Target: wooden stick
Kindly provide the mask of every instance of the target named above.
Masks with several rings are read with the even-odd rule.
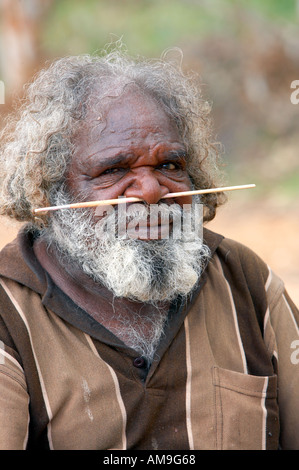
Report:
[[[68,209],[83,208],[99,206],[104,205],[113,205],[125,203],[142,202],[143,200],[139,198],[133,197],[121,197],[117,199],[84,202],[78,203],[74,203],[65,205],[57,206],[53,206],[35,209],[34,212],[35,213],[50,211],[54,211],[62,209]],[[254,188],[257,185],[253,184],[248,184],[246,185],[233,186],[227,187],[213,188],[197,190],[193,190],[181,192],[169,193],[162,197],[161,199],[189,196],[211,193],[230,191],[237,190]]]

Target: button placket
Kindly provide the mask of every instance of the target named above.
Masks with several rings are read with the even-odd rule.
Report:
[[[145,368],[147,364],[145,358],[144,358],[141,356],[139,357],[134,358],[133,363],[134,367],[139,368]]]

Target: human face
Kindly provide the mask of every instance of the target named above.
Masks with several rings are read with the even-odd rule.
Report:
[[[104,200],[124,196],[141,198],[148,204],[157,204],[164,195],[171,192],[187,191],[192,186],[186,169],[185,148],[176,127],[156,101],[137,92],[123,94],[121,98],[112,100],[102,120],[97,120],[98,114],[92,113],[76,137],[77,148],[67,176],[68,190],[80,200]],[[104,230],[99,234],[99,228],[107,222],[112,214],[108,215],[95,223],[95,214],[86,209],[82,211],[55,211],[52,215],[48,238],[58,246],[60,251],[68,254],[64,259],[73,259],[83,271],[95,281],[107,287],[114,295],[142,302],[170,301],[178,295],[185,295],[191,291],[200,276],[207,259],[207,249],[202,243],[200,237],[194,239],[194,234],[185,232],[182,239],[162,237],[156,240],[144,237],[139,239],[118,237],[116,233],[110,233]],[[167,199],[164,205],[177,203],[182,206],[191,203],[191,197]],[[59,191],[53,204],[61,205],[68,194],[62,194],[63,199],[59,200]],[[178,209],[177,205],[169,210]]]
[[[78,131],[75,139],[76,149],[67,176],[67,185],[73,196],[78,197],[81,201],[114,199],[120,196],[140,198],[148,204],[157,204],[166,193],[186,191],[191,188],[191,182],[186,169],[186,155],[185,148],[176,126],[170,119],[156,101],[138,90],[129,90],[116,99],[111,100],[103,119],[93,110],[88,117],[87,124]],[[191,203],[191,196],[173,199],[167,199],[168,204],[175,202],[181,205]]]

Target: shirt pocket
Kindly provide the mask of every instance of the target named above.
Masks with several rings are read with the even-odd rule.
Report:
[[[279,417],[277,399],[277,376],[254,376],[216,367],[212,370],[213,375],[214,395],[214,399],[216,415],[216,448],[219,450],[248,450],[277,449],[279,438]]]

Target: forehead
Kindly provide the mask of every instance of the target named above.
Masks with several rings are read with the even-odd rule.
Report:
[[[119,96],[106,99],[101,103],[96,104],[89,109],[87,118],[84,124],[77,132],[75,138],[76,149],[75,154],[80,153],[81,157],[96,154],[102,150],[113,154],[120,147],[130,147],[153,144],[156,142],[179,142],[181,141],[178,129],[173,120],[168,116],[160,103],[154,98],[138,89],[131,89],[124,92]]]

